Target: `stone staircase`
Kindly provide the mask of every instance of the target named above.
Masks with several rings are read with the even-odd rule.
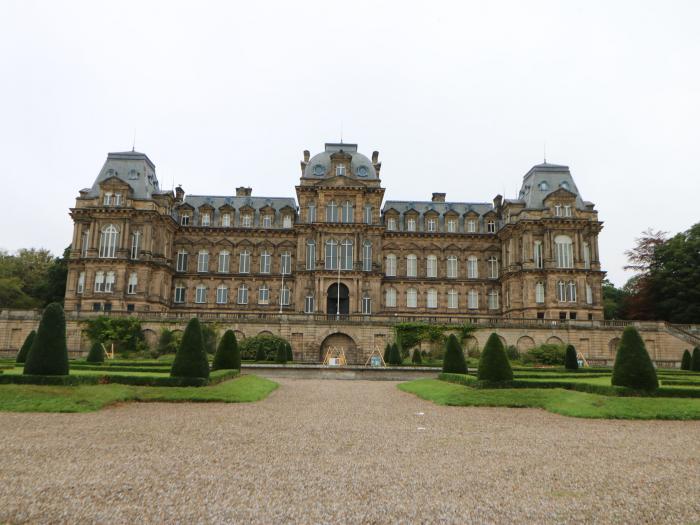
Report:
[[[670,334],[694,346],[700,346],[700,335],[695,335],[700,333],[700,328],[694,325],[677,325],[669,323],[665,323],[666,328]]]

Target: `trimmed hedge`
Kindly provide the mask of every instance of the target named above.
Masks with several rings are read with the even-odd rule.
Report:
[[[51,303],[45,308],[38,328],[36,337],[28,353],[24,369],[24,375],[65,375],[69,374],[68,352],[66,342],[66,325],[63,307],[58,303]]]
[[[690,370],[696,372],[700,372],[700,347],[695,347],[692,354]]]
[[[240,369],[241,365],[241,360],[240,353],[235,335],[232,330],[227,330],[224,334],[219,343],[212,365],[212,370],[227,369]]]
[[[192,318],[187,325],[171,369],[171,377],[188,378],[208,378],[210,371],[206,352],[205,352],[201,326],[197,318]]]
[[[65,375],[61,376],[49,375],[0,375],[0,384],[25,384],[70,386],[107,384],[112,383],[136,386],[179,387],[188,386],[197,387],[214,385],[233,378],[239,375],[240,370],[219,370],[212,373],[208,379],[204,378],[174,377],[108,375]]]
[[[36,336],[36,331],[32,330],[27,336],[16,357],[16,363],[25,363],[27,356]]]
[[[680,369],[683,370],[687,371],[691,370],[692,360],[690,352],[686,349],[683,354],[681,362],[681,365]]]
[[[611,381],[612,385],[638,390],[655,391],[658,387],[658,380],[655,370],[640,334],[633,326],[629,326],[624,329],[618,348]]]
[[[286,339],[274,335],[263,334],[247,338],[238,343],[242,360],[269,361],[275,361],[277,357],[278,348],[285,345],[287,343]]]
[[[467,365],[461,345],[454,334],[451,334],[447,339],[445,352],[443,360],[443,373],[452,374],[467,374],[468,370]]]
[[[565,368],[568,370],[575,370],[579,369],[578,364],[577,354],[574,346],[570,344],[566,346],[565,361]]]
[[[91,363],[100,363],[104,362],[104,350],[100,342],[95,342],[92,346],[87,357],[86,358],[86,362]]]
[[[415,349],[413,352],[412,359],[412,363],[417,365],[421,365],[422,363],[422,358],[420,349]]]
[[[169,374],[171,368],[170,365],[159,367],[120,366],[105,366],[101,364],[71,364],[71,370],[80,370],[103,371],[109,374],[111,372],[129,372],[152,373],[160,373]]]
[[[478,367],[478,379],[482,381],[495,382],[509,381],[513,379],[513,373],[502,342],[496,333],[492,333],[486,343],[482,352]]]
[[[463,374],[447,373],[443,372],[438,375],[438,379],[452,383],[460,384],[466,386],[474,386],[478,381],[476,377],[471,375]]]

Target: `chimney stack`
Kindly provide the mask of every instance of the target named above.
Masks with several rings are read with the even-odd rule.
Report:
[[[308,163],[310,158],[310,154],[309,150],[304,150],[303,154],[304,162],[307,163]]]
[[[432,193],[432,202],[440,202],[444,203],[446,198],[446,193],[434,193],[436,192]]]
[[[379,151],[373,151],[372,156],[372,162],[373,164],[377,164],[378,160]]]
[[[237,187],[236,190],[236,196],[238,197],[251,196],[252,192],[252,188],[250,187]]]
[[[175,189],[175,201],[178,202],[182,202],[184,198],[185,193],[183,189],[179,184]]]

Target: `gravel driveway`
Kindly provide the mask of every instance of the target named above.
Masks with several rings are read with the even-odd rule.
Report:
[[[611,523],[690,523],[700,521],[700,422],[636,422],[596,421],[568,418],[530,409],[439,407],[397,390],[394,382],[287,380],[266,401],[250,404],[129,404],[87,414],[1,414],[0,522],[104,523],[337,522]]]

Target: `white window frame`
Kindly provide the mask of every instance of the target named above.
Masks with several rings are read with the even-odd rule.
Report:
[[[253,219],[251,214],[250,213],[246,213],[241,216],[241,226],[245,228],[249,228],[252,227],[253,223]]]
[[[495,233],[496,231],[496,221],[492,219],[492,220],[487,221],[487,233]]]
[[[84,293],[85,283],[85,278],[86,274],[85,271],[81,271],[79,274],[77,282],[76,291],[77,294],[82,294]]]
[[[315,270],[316,263],[315,259],[316,255],[316,244],[314,240],[307,240],[306,247],[306,270]]]
[[[565,235],[557,235],[554,240],[557,269],[558,268],[562,269],[573,268],[574,261],[573,260],[573,243],[571,238]]]
[[[259,287],[258,302],[258,304],[262,305],[266,305],[269,304],[270,289],[267,285],[263,285]]]
[[[430,309],[436,309],[438,305],[438,294],[436,289],[430,288],[427,292],[426,306]]]
[[[493,289],[489,291],[488,296],[488,306],[489,310],[495,310],[499,309],[499,294],[498,290]]]
[[[434,218],[428,218],[427,221],[427,231],[432,233],[433,232],[437,232],[437,220]]]
[[[141,231],[134,231],[131,236],[132,239],[130,256],[131,260],[139,260],[140,245],[140,241]]]
[[[180,304],[185,302],[185,296],[186,290],[184,286],[179,284],[175,286],[174,295],[174,303]]]
[[[340,244],[339,256],[340,258],[340,269],[346,271],[353,270],[354,250],[354,245],[352,240],[348,239],[344,239]]]
[[[366,239],[363,243],[363,271],[368,272],[372,271],[372,242]]]
[[[406,307],[409,308],[417,308],[417,290],[414,288],[409,288],[406,293]]]
[[[373,219],[372,215],[373,210],[372,206],[365,206],[364,209],[364,222],[369,225],[373,224]]]
[[[217,287],[216,292],[216,304],[228,304],[228,287],[222,284]]]
[[[219,253],[218,262],[218,273],[229,273],[230,269],[230,254],[227,250],[223,250]]]
[[[467,233],[476,233],[478,229],[477,226],[477,220],[475,219],[468,219],[467,222]]]
[[[397,304],[397,292],[395,288],[390,287],[385,290],[385,303],[386,307],[391,308],[395,308]]]
[[[116,252],[118,241],[119,230],[112,224],[108,224],[101,231],[99,247],[99,258],[116,258]]]
[[[285,285],[281,288],[280,295],[280,302],[281,306],[290,306],[291,290]]]
[[[189,214],[182,214],[180,218],[180,222],[182,226],[189,226],[190,216]]]
[[[248,287],[244,284],[240,286],[239,287],[237,291],[237,304],[242,305],[248,304]]]
[[[437,267],[438,265],[437,256],[433,255],[428,255],[426,259],[426,278],[437,278]]]
[[[417,277],[417,256],[413,254],[409,254],[406,258],[406,265],[407,263],[406,272],[406,277],[413,278]]]
[[[266,250],[261,253],[260,258],[260,274],[271,274],[271,262],[272,258],[270,253]]]
[[[543,260],[543,243],[539,240],[535,240],[533,247],[533,257],[535,268],[541,269],[544,267]]]
[[[197,269],[197,273],[207,273],[209,270],[209,253],[205,250],[201,250],[198,252]]]
[[[221,223],[222,227],[230,227],[231,225],[231,217],[230,213],[223,213],[221,217]]]
[[[395,254],[388,254],[386,258],[385,275],[388,277],[396,277],[397,273],[397,258]]]
[[[478,264],[478,258],[472,255],[467,258],[467,279],[478,279],[479,275]]]
[[[582,248],[583,254],[584,268],[586,269],[590,269],[591,267],[590,247],[588,242],[583,242]]]
[[[177,272],[186,272],[188,264],[188,252],[184,250],[179,250],[177,254],[176,269]]]
[[[307,223],[315,223],[316,221],[316,207],[314,203],[309,203],[308,207],[307,216]]]
[[[116,275],[114,271],[109,271],[105,273],[104,293],[113,293],[116,281]]]
[[[448,309],[457,309],[458,307],[459,296],[458,291],[454,289],[450,289],[447,293],[447,305]]]
[[[288,214],[287,214],[283,216],[283,228],[288,229],[292,227],[292,216]]]
[[[338,223],[338,206],[333,199],[326,206],[326,223]]]
[[[239,256],[239,274],[250,274],[251,257],[251,253],[247,250],[243,250]]]
[[[371,302],[371,298],[369,295],[365,294],[362,298],[362,314],[365,315],[371,315],[372,313]]]
[[[211,216],[209,212],[205,212],[201,214],[201,226],[206,227],[210,226],[211,224]]]
[[[283,252],[280,256],[280,271],[281,275],[291,275],[292,271],[292,263],[291,254],[288,252]]]
[[[593,304],[593,290],[590,284],[586,282],[586,289],[585,287],[586,295],[586,303],[590,305]]]
[[[456,233],[457,231],[457,220],[455,219],[448,219],[447,222],[447,232],[450,233]]]
[[[458,278],[459,270],[458,257],[453,255],[447,257],[447,262],[446,275],[448,279],[454,279]]]
[[[89,230],[85,230],[82,235],[81,244],[81,257],[87,257],[89,246]]]
[[[198,304],[204,304],[208,301],[206,299],[207,291],[206,286],[205,286],[201,284],[196,286],[195,293],[195,303]]]
[[[337,270],[339,261],[338,252],[338,242],[334,239],[328,239],[325,244],[325,251],[324,256],[325,262],[325,266],[324,266],[326,270]]]
[[[138,283],[138,276],[136,272],[131,272],[128,280],[127,293],[128,295],[132,295],[136,294],[136,291]]]
[[[473,289],[471,289],[468,293],[468,309],[474,310],[479,308],[479,294],[477,290]]]
[[[492,256],[488,258],[489,279],[498,279],[499,275],[499,262],[497,256]]]
[[[273,223],[273,219],[271,215],[267,214],[263,216],[262,225],[263,228],[271,228]]]
[[[345,201],[341,208],[341,223],[354,223],[354,208],[353,204],[349,201]]]
[[[390,231],[396,231],[397,229],[396,222],[396,218],[392,217],[391,217],[387,219],[387,230]]]
[[[545,284],[542,282],[537,282],[535,288],[535,303],[540,304],[544,304],[545,300]]]
[[[411,217],[406,219],[406,230],[409,232],[415,232],[416,230],[416,219],[413,217]]]
[[[307,314],[313,314],[315,311],[315,305],[314,296],[312,295],[308,295],[305,297],[304,306],[304,313]]]

